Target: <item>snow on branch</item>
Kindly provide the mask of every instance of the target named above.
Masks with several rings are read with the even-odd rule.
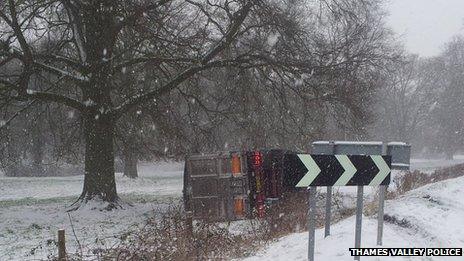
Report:
[[[88,82],[89,80],[89,78],[85,76],[80,75],[76,75],[70,72],[48,65],[38,62],[34,62],[34,66],[35,65],[40,68],[54,74],[56,74],[59,76],[63,76],[79,83]]]
[[[29,99],[29,100],[33,99],[37,99],[41,101],[54,102],[58,103],[63,104],[76,109],[82,111],[85,109],[84,105],[79,101],[69,97],[63,95],[52,93],[46,92],[34,91],[30,92],[28,91],[24,97]]]

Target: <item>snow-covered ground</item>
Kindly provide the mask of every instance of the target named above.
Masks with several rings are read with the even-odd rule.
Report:
[[[0,176],[0,201],[6,201],[26,199],[29,200],[40,200],[61,197],[77,197],[82,191],[83,182],[84,176],[79,176],[55,177],[8,177]],[[134,180],[124,177],[119,173],[116,174],[116,178],[117,190],[119,194],[146,194],[158,196],[167,196],[175,194],[179,195],[182,188],[182,183],[183,163],[163,162],[153,164],[143,163],[139,164],[139,178]]]
[[[464,155],[456,155],[451,159],[428,159],[412,158],[411,161],[410,167],[412,171],[417,170],[427,173],[431,173],[437,169],[447,167],[458,164],[460,164],[464,163]]]
[[[125,209],[110,212],[90,210],[87,208],[72,212],[68,215],[65,210],[78,197],[83,185],[83,176],[39,178],[16,178],[0,177],[0,260],[36,260],[45,259],[50,254],[56,253],[56,247],[54,242],[58,228],[66,229],[68,250],[72,252],[78,248],[76,237],[82,246],[103,244],[107,246],[113,242],[116,237],[127,230],[135,229],[143,224],[147,217],[153,214],[166,203],[179,200],[182,189],[182,183],[183,163],[167,162],[152,164],[140,164],[139,169],[140,178],[134,181],[119,174],[116,175],[118,193],[123,200],[134,205]],[[77,236],[73,235],[70,219],[71,219]]]
[[[385,213],[397,220],[401,225],[390,222],[385,223],[384,232],[383,247],[453,247],[464,248],[464,203],[461,199],[464,195],[464,177],[461,177],[428,185],[412,191],[395,200],[386,201]],[[324,239],[324,229],[317,229],[316,233],[315,254],[315,260],[321,261],[344,260],[353,260],[348,250],[350,247],[354,247],[354,232],[355,221],[353,216],[331,226],[332,235]],[[245,260],[249,261],[258,260],[307,260],[308,233],[307,232],[288,235],[271,244],[256,255]],[[363,217],[362,247],[376,247],[376,236],[377,226],[376,217]],[[463,257],[362,257],[362,260],[461,260]]]
[[[76,239],[72,232],[69,217],[65,210],[79,195],[82,189],[83,181],[83,176],[28,178],[13,178],[5,177],[0,174],[0,261],[7,260],[32,260],[45,259],[49,254],[57,252],[54,242],[58,228],[66,228],[68,250],[72,252],[77,249]],[[104,212],[81,210],[70,213],[77,238],[82,245],[95,244],[98,237],[98,243],[110,244],[115,241],[111,239],[127,230],[135,229],[143,224],[147,216],[152,215],[156,209],[163,207],[165,203],[180,200],[182,184],[183,163],[169,162],[162,162],[154,164],[143,163],[139,167],[140,179],[132,180],[124,177],[120,174],[116,175],[118,193],[123,200],[132,203],[133,207],[111,212]],[[464,157],[457,157],[454,161],[436,160],[412,160],[412,169],[427,171],[464,162]],[[343,188],[338,192],[344,194],[348,205],[353,203],[356,188]],[[375,191],[366,188],[366,199],[371,198]],[[386,240],[391,229],[395,230],[401,228],[386,226]],[[352,222],[347,220],[333,226],[336,232],[335,226],[342,226],[346,222],[352,227]],[[366,230],[372,230],[368,228],[371,221],[367,220],[364,225]],[[364,239],[368,240],[370,235],[366,235]],[[347,228],[347,234],[352,232]]]

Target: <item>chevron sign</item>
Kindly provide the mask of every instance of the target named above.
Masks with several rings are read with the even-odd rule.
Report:
[[[296,185],[296,187],[319,186],[371,186],[388,185],[390,181],[391,156],[371,155],[322,155],[296,154],[301,164],[296,168],[296,173],[303,176]]]

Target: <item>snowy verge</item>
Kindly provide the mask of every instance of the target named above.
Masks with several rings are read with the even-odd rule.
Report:
[[[389,218],[390,222],[385,222],[384,233],[384,247],[453,247],[464,248],[464,203],[462,199],[464,192],[464,177],[460,177],[425,186],[409,192],[397,199],[386,201],[385,213]],[[324,229],[316,229],[315,260],[319,261],[340,260],[353,260],[348,249],[354,246],[355,221],[353,216],[333,225],[331,229],[332,235],[324,239]],[[307,260],[307,252],[308,234],[306,232],[294,234],[281,238],[253,256],[245,259],[249,261],[256,260]],[[377,223],[375,217],[364,217],[363,224],[362,247],[376,247],[376,235]],[[424,257],[416,257],[412,259],[407,257],[363,257],[362,260],[461,260],[462,257],[442,257],[438,258]]]

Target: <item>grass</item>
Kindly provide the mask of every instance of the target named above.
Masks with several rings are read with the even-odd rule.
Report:
[[[38,198],[28,197],[17,199],[0,200],[0,208],[12,207],[29,206],[45,205],[50,204],[61,203],[64,205],[70,205],[76,201],[78,197],[78,195],[74,196],[59,197],[47,198]],[[177,198],[176,197],[170,196],[158,196],[154,194],[128,193],[121,193],[120,196],[123,201],[134,203],[148,203],[169,202]]]
[[[229,260],[233,258],[243,258],[251,255],[267,244],[283,236],[293,233],[307,230],[307,196],[305,191],[285,193],[284,198],[267,210],[267,216],[263,219],[254,219],[237,222],[241,228],[238,233],[231,228],[232,223],[217,223],[206,220],[195,221],[192,231],[190,230],[189,223],[183,210],[181,201],[166,208],[154,210],[155,215],[147,219],[146,224],[140,229],[136,229],[120,235],[119,243],[109,248],[96,248],[92,251],[95,256],[82,258],[77,254],[72,258],[78,260],[88,259],[103,260]],[[333,198],[333,212],[332,220],[337,221],[351,215],[354,210],[341,208],[340,199],[341,195],[335,194]],[[323,205],[326,197],[322,194],[317,194],[318,207],[317,215],[318,226],[323,226]]]
[[[459,177],[464,175],[464,164],[459,164],[454,166],[437,170],[433,173],[429,175],[416,170],[412,172],[408,172],[394,180],[396,191],[390,191],[386,194],[388,199],[392,199],[404,194],[407,192],[425,185],[445,180]]]
[[[39,199],[31,197],[22,198],[18,199],[6,200],[1,200],[0,203],[0,208],[6,207],[21,206],[43,205],[55,203],[71,203],[76,200],[77,197],[71,196],[67,196],[69,197],[56,197],[43,199]]]

